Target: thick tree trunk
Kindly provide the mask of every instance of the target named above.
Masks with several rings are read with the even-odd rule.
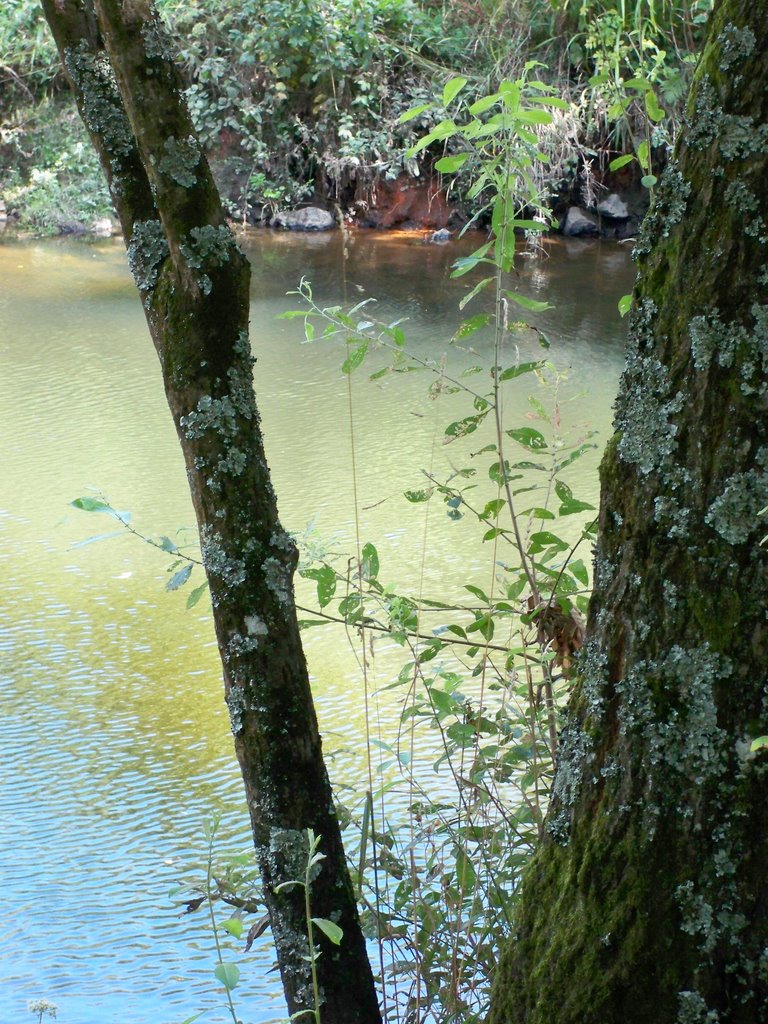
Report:
[[[638,242],[640,273],[634,296],[627,360],[617,405],[616,434],[603,458],[599,541],[586,651],[564,730],[547,835],[524,881],[514,934],[501,959],[489,1023],[497,1024],[755,1024],[768,1018],[768,750],[750,753],[750,738],[768,731],[768,549],[759,543],[768,526],[759,516],[768,496],[768,0],[721,0],[715,8],[688,107],[687,124]]]
[[[75,91],[77,103],[101,159],[123,227],[130,262],[162,368],[166,394],[184,454],[210,588],[235,747],[241,767],[284,989],[290,1013],[313,1006],[303,893],[297,889],[274,893],[280,882],[305,875],[307,827],[322,837],[323,862],[310,890],[314,915],[335,920],[345,933],[339,948],[325,944],[318,964],[324,1021],[328,1024],[378,1024],[380,1016],[324,762],[293,601],[294,543],[281,527],[264,452],[252,382],[252,362],[248,334],[250,268],[226,224],[217,192],[182,99],[171,46],[149,0],[88,0],[43,0],[44,9]]]

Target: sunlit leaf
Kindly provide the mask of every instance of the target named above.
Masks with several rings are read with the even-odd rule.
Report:
[[[509,429],[505,432],[513,439],[528,449],[539,451],[547,448],[547,443],[543,434],[534,428],[528,427]]]
[[[238,984],[240,977],[240,972],[239,968],[236,964],[226,963],[221,963],[216,966],[214,972],[215,976],[228,991],[232,991]]]
[[[234,937],[238,939],[240,938],[244,929],[244,923],[240,918],[234,917],[227,920],[220,922],[220,927]]]
[[[625,154],[616,158],[609,163],[609,171],[616,171],[635,160],[635,154]]]
[[[417,117],[430,109],[431,104],[422,104],[411,108],[398,117],[398,123],[405,123]]]
[[[536,361],[523,363],[516,366],[508,368],[501,373],[498,379],[502,381],[513,379],[527,373],[540,369],[546,365],[545,361]]]
[[[458,94],[466,85],[468,80],[462,76],[458,76],[449,80],[446,84],[443,91],[443,106],[446,107],[455,99]]]
[[[175,591],[185,584],[188,580],[192,571],[193,565],[188,563],[179,570],[173,574],[166,584],[165,591]]]
[[[550,304],[544,301],[535,300],[513,291],[505,290],[504,294],[507,298],[524,308],[536,312],[541,312],[546,310],[552,308]]]
[[[343,374],[349,374],[363,362],[368,349],[368,341],[364,341],[356,347],[358,348],[353,349],[344,361],[341,368]]]
[[[469,156],[468,152],[444,157],[437,161],[434,166],[440,173],[453,173],[460,169],[466,162]]]
[[[187,597],[186,606],[188,610],[194,607],[199,601],[208,589],[208,582],[206,580],[199,586],[190,591]]]
[[[343,930],[334,922],[324,918],[318,918],[312,917],[312,922],[334,945],[339,945],[343,937]]]
[[[433,495],[434,488],[425,488],[427,489],[413,490],[406,490],[404,493],[405,498],[412,503],[419,503],[427,501]]]
[[[365,579],[374,579],[378,576],[380,565],[377,550],[372,543],[366,543],[362,549],[362,573]]]

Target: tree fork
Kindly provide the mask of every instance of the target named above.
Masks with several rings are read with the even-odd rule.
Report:
[[[183,100],[171,43],[150,0],[41,0],[79,108],[98,153],[124,233],[130,263],[162,369],[165,390],[183,452],[199,529],[223,671],[225,692],[284,989],[290,1014],[313,1006],[303,893],[297,888],[275,892],[280,883],[304,876],[307,828],[322,836],[323,863],[311,886],[313,913],[335,921],[344,931],[340,947],[325,945],[318,966],[323,1018],[328,1024],[380,1024],[380,1013],[326,771],[293,598],[296,545],[281,527],[264,452],[252,380],[252,360],[248,334],[250,267],[227,226],[219,196]]]
[[[564,728],[546,836],[525,877],[511,939],[501,958],[488,1024],[755,1024],[768,1018],[768,750],[750,751],[750,740],[768,727],[768,578],[761,512],[768,498],[768,0],[718,0],[687,106],[686,124],[637,243],[639,269],[613,438],[603,459],[599,534],[585,655]]]

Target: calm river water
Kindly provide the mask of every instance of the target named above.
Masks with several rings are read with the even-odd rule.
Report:
[[[213,981],[213,947],[201,914],[180,917],[167,892],[204,858],[202,821],[218,808],[227,848],[248,849],[246,815],[221,692],[220,668],[205,600],[186,612],[186,592],[165,593],[167,563],[157,551],[129,536],[78,547],[85,538],[114,528],[107,518],[73,510],[68,502],[97,488],[146,535],[170,534],[193,521],[181,456],[165,402],[157,363],[119,241],[87,242],[0,242],[0,419],[3,441],[0,481],[0,751],[0,1023],[31,1021],[27,1001],[43,997],[57,1003],[60,1024],[178,1024],[201,1009],[210,1024],[227,1019]],[[486,585],[493,569],[471,523],[449,521],[442,506],[409,505],[402,490],[424,486],[423,468],[445,476],[461,453],[439,443],[445,423],[471,411],[453,396],[430,401],[426,374],[391,375],[371,384],[361,370],[347,383],[336,343],[304,344],[300,322],[275,319],[298,302],[285,294],[306,275],[323,305],[377,296],[377,318],[407,317],[408,345],[422,357],[440,360],[461,317],[457,307],[468,280],[449,281],[448,269],[462,245],[426,246],[411,235],[354,235],[344,262],[340,237],[261,234],[250,235],[246,244],[253,266],[252,338],[257,358],[256,385],[283,523],[343,552],[354,550],[356,508],[350,450],[355,439],[357,506],[362,538],[377,544],[386,580],[442,596],[469,579]],[[555,306],[536,319],[553,341],[547,357],[571,375],[561,389],[563,421],[578,434],[590,425],[604,442],[622,359],[624,327],[615,306],[634,278],[628,251],[621,246],[559,242],[545,258],[522,261],[514,289]],[[332,776],[352,804],[366,787],[360,669],[341,632],[312,629],[305,640]],[[237,956],[244,974],[236,1002],[247,1024],[282,1021],[285,1011],[267,937],[247,956]],[[597,500],[596,455],[578,463],[570,480],[579,498]],[[536,384],[529,376],[506,402],[509,426],[525,424],[526,396]],[[385,693],[376,712],[382,737],[393,737],[397,715],[395,698]],[[474,336],[476,352],[451,355],[453,373],[489,358],[489,340]],[[373,689],[391,681],[390,670],[404,659],[384,651],[373,661]],[[542,357],[533,335],[519,336],[521,359]]]

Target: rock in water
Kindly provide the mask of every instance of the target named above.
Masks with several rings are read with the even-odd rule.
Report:
[[[272,219],[271,226],[285,230],[296,231],[327,231],[333,229],[336,223],[332,214],[315,206],[298,210],[289,212],[280,212]]]
[[[610,219],[617,220],[625,220],[629,218],[629,211],[627,206],[621,198],[615,193],[611,193],[597,205],[597,210],[600,216]]]
[[[566,215],[562,228],[562,233],[567,236],[572,237],[595,237],[599,235],[599,229],[598,224],[594,216],[581,208],[575,207],[570,207],[567,211]]]

